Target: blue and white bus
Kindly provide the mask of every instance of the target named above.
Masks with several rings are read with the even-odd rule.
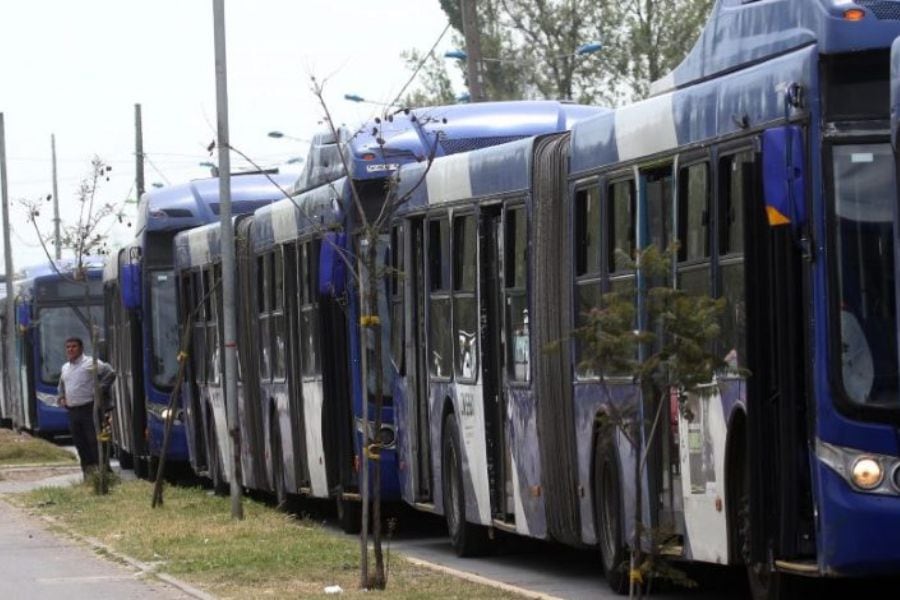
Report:
[[[622,437],[607,438],[597,423],[613,403],[633,402],[652,416],[655,400],[640,399],[630,379],[584,369],[573,331],[606,291],[640,294],[646,279],[618,257],[652,245],[681,244],[669,283],[683,290],[727,299],[717,349],[733,369],[718,373],[702,393],[687,396],[690,411],[664,410],[666,426],[657,429],[643,482],[643,523],[673,533],[664,550],[684,560],[747,566],[752,592],[758,598],[788,597],[788,588],[807,577],[888,575],[900,570],[900,391],[898,387],[898,236],[896,135],[900,109],[900,41],[900,2],[816,0],[719,0],[694,50],[671,75],[654,85],[651,98],[575,124],[570,135],[546,136],[400,168],[400,191],[413,194],[393,223],[396,272],[405,273],[391,300],[405,319],[394,321],[395,411],[403,499],[417,507],[446,516],[454,546],[461,555],[479,552],[490,528],[579,545],[599,546],[611,586],[628,589],[627,548],[632,538],[635,511],[634,450]]]
[[[403,163],[428,163],[431,157],[501,143],[542,132],[566,130],[577,119],[597,113],[598,109],[555,102],[523,102],[426,108],[398,114],[381,125],[375,135],[365,126],[357,134],[315,145],[294,196],[255,211],[254,216],[236,220],[240,315],[242,326],[238,342],[241,372],[239,403],[242,446],[242,483],[250,487],[337,500],[341,524],[348,532],[358,528],[360,448],[365,444],[362,434],[363,410],[374,424],[374,374],[364,383],[361,365],[379,342],[387,350],[389,326],[380,342],[360,332],[359,288],[340,255],[348,257],[354,271],[359,267],[361,224],[351,186],[356,187],[361,208],[373,223],[386,202],[386,178]],[[213,225],[180,234],[176,239],[176,266],[183,297],[191,299],[180,314],[196,313],[195,327],[194,344],[211,339],[217,343],[215,301],[197,311],[198,299],[217,287],[220,253],[218,226]],[[200,377],[200,401],[208,406],[205,426],[209,439],[219,440],[209,463],[229,467],[222,386],[217,365],[196,365],[194,378]],[[385,362],[386,394],[379,431],[368,432],[385,447],[381,454],[383,499],[399,500],[390,379],[393,369]],[[380,315],[381,323],[389,324],[392,313],[385,302]],[[340,152],[345,155],[352,179],[343,176]],[[191,354],[212,357],[210,349]],[[386,230],[382,242],[389,244]]]
[[[11,419],[14,427],[29,430],[46,437],[67,433],[69,429],[66,411],[57,405],[58,395],[57,389],[61,368],[67,360],[64,343],[69,336],[83,339],[86,354],[92,354],[92,326],[98,339],[102,339],[103,321],[101,276],[104,260],[100,257],[84,257],[81,267],[82,273],[78,274],[74,261],[65,260],[37,265],[24,270],[23,277],[15,282],[15,318],[16,350],[15,363],[7,367],[7,377],[18,377],[19,395],[12,399]]]
[[[111,363],[119,374],[115,386],[116,402],[114,416],[113,441],[123,466],[133,466],[140,475],[147,475],[151,461],[161,455],[165,413],[177,374],[181,331],[178,324],[176,284],[173,273],[173,238],[177,232],[217,220],[219,212],[219,178],[207,178],[144,193],[138,208],[135,239],[109,259],[104,275],[104,286],[108,349]],[[283,197],[283,191],[265,173],[234,174],[232,181],[233,210],[237,214],[251,212],[263,205]],[[183,409],[179,403],[173,423],[166,459],[178,463],[199,455],[189,453],[189,444],[204,446],[203,437],[186,429]],[[274,181],[287,187],[294,177],[272,174]],[[193,465],[201,472],[206,468],[202,461]]]

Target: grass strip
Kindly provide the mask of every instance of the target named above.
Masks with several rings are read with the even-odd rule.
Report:
[[[315,522],[282,514],[254,500],[244,499],[244,521],[236,522],[231,519],[229,499],[211,495],[201,488],[171,487],[167,489],[165,506],[155,509],[150,509],[151,485],[141,480],[116,485],[108,496],[94,496],[89,486],[81,485],[68,488],[44,488],[18,496],[17,502],[37,513],[51,516],[82,535],[94,538],[117,551],[143,562],[159,564],[159,569],[222,598],[325,598],[325,586],[338,585],[344,590],[342,597],[374,597],[409,599],[471,599],[520,598],[515,594],[465,581],[411,564],[397,556],[391,557],[388,589],[383,592],[357,590],[359,552],[356,538],[336,534]]]
[[[72,453],[45,440],[33,437],[24,433],[17,433],[11,430],[0,429],[0,466],[11,466],[27,464],[73,464],[77,461]]]

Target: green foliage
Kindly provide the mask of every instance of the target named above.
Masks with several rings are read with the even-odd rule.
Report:
[[[613,105],[646,97],[651,82],[663,76],[676,66],[691,49],[708,16],[714,0],[485,0],[477,4],[483,57],[500,61],[487,60],[483,62],[483,84],[489,100],[530,99],[570,99],[581,103]],[[458,0],[441,0],[441,5],[454,29],[462,34],[462,23]],[[599,53],[587,56],[571,56],[580,45],[599,40],[604,46]],[[423,98],[428,99],[428,90],[435,90],[436,70],[421,77]],[[454,45],[464,49],[462,35],[454,35]],[[454,65],[465,77],[465,64],[458,62]],[[446,80],[445,62],[438,70]]]

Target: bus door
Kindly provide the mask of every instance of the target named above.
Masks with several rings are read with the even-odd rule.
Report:
[[[426,262],[426,253],[423,218],[410,221],[410,233],[412,241],[412,266],[411,270],[412,294],[412,325],[415,353],[410,369],[409,430],[408,435],[413,458],[415,473],[414,480],[415,500],[425,502],[432,501],[431,447],[429,429],[429,398],[428,381],[427,332],[425,320],[427,288],[425,274]]]
[[[506,433],[507,406],[504,382],[505,358],[502,332],[504,315],[503,304],[504,292],[503,275],[503,230],[500,206],[482,209],[480,225],[480,268],[481,288],[480,317],[483,391],[485,418],[485,428],[492,517],[504,521],[511,521],[514,517],[514,493],[511,464],[511,451]],[[517,215],[525,216],[518,210]]]
[[[769,548],[776,558],[795,558],[814,552],[813,510],[810,493],[805,368],[803,272],[799,236],[801,214],[783,209],[783,214],[772,213],[773,189],[783,190],[792,186],[797,208],[803,206],[802,152],[801,129],[791,126],[768,131],[763,134],[763,170],[756,164],[757,154],[746,152],[720,159],[720,171],[734,173],[730,186],[719,193],[742,194],[750,201],[743,203],[747,222],[745,229],[746,265],[746,292],[746,365],[750,372],[747,391],[748,443],[747,452],[751,555],[753,562],[765,565]],[[794,185],[785,185],[788,170],[794,171]],[[765,203],[757,201],[764,193]],[[738,174],[743,185],[736,185]],[[770,169],[773,163],[781,168]],[[783,166],[791,162],[790,170]]]

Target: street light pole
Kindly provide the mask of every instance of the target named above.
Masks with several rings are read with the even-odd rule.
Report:
[[[241,490],[238,478],[240,459],[240,439],[237,415],[237,392],[236,369],[237,365],[235,297],[235,261],[230,182],[230,145],[228,124],[227,75],[226,54],[224,0],[213,0],[217,114],[217,138],[220,203],[222,272],[221,292],[223,299],[223,332],[225,364],[224,368],[225,382],[226,417],[228,425],[232,451],[230,471],[231,516],[236,519],[242,519]]]
[[[58,185],[57,168],[57,161],[55,139],[55,134],[51,134],[52,170],[53,217],[54,231],[55,258],[58,262],[61,258],[61,223],[59,211]]]
[[[0,111],[0,200],[2,200],[2,225],[3,229],[6,297],[5,309],[6,331],[4,350],[4,363],[7,367],[7,375],[6,404],[13,419],[13,426],[17,428],[23,424],[24,419],[19,418],[17,407],[20,406],[18,387],[19,380],[18,375],[13,376],[9,367],[14,364],[15,351],[17,335],[15,323],[15,318],[13,282],[14,275],[12,253],[10,236],[11,230],[9,218],[4,116]]]

